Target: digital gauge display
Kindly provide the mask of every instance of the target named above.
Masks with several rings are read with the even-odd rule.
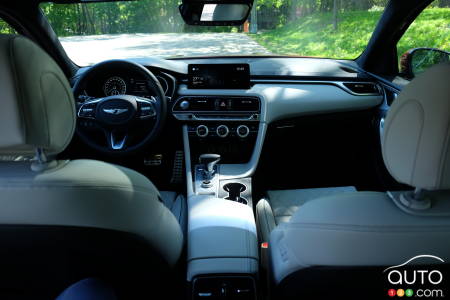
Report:
[[[103,90],[106,96],[122,95],[126,93],[127,87],[125,80],[120,77],[116,76],[109,78],[105,83],[103,87]]]

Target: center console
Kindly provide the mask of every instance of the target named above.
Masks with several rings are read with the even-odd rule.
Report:
[[[187,96],[178,98],[173,107],[173,116],[179,120],[187,123],[188,127],[188,133],[191,143],[191,153],[194,158],[204,153],[216,153],[221,155],[222,159],[221,163],[245,163],[250,160],[254,149],[259,129],[259,122],[261,110],[260,99],[256,97],[242,96]]]
[[[256,283],[259,263],[257,234],[253,210],[251,186],[251,178],[221,179],[220,171],[223,164],[218,164],[221,158],[219,154],[202,154],[193,169],[194,175],[193,180],[194,190],[192,194],[188,196],[188,267],[187,279],[191,283],[192,299],[256,299]]]
[[[183,123],[183,133],[188,191],[188,210],[187,255],[188,262],[187,279],[191,285],[192,299],[256,299],[256,289],[259,261],[257,233],[253,208],[251,175],[255,168],[261,147],[265,128],[261,121],[263,106],[260,95],[249,93],[250,83],[248,66],[236,65],[190,65],[188,84],[180,86],[179,95],[172,108],[172,115]]]

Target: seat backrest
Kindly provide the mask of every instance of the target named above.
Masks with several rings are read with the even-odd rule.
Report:
[[[449,145],[450,135],[449,125],[450,119],[450,63],[442,63],[431,68],[419,75],[406,86],[401,92],[390,108],[385,121],[382,144],[382,151],[385,164],[392,176],[398,181],[421,189],[432,190],[443,190],[450,189],[450,149]]]
[[[417,188],[414,193],[395,193],[355,192],[316,199],[308,202],[297,211],[288,223],[283,224],[272,230],[270,242],[270,264],[274,296],[279,299],[330,299],[334,298],[357,299],[386,299],[390,289],[444,289],[443,294],[447,293],[445,280],[437,285],[430,283],[420,284],[418,270],[436,270],[448,276],[450,256],[450,96],[450,63],[444,63],[428,70],[409,83],[392,105],[386,119],[382,147],[384,159],[389,171],[399,181]],[[390,282],[386,270],[392,266],[406,269],[408,281],[413,282],[413,275],[416,279],[413,284]],[[428,259],[423,261],[415,257]]]
[[[66,287],[72,283],[87,277],[98,277],[111,282],[127,298],[137,299],[154,293],[156,288],[170,296],[177,274],[177,264],[183,248],[183,235],[175,216],[159,201],[159,192],[147,178],[129,169],[94,160],[58,161],[54,159],[71,141],[76,125],[75,104],[70,86],[62,71],[49,55],[30,40],[16,35],[0,35],[0,82],[2,89],[0,120],[0,299],[53,299]]]

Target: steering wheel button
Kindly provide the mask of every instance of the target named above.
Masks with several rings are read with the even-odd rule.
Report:
[[[140,107],[140,116],[143,117],[150,117],[155,115],[156,114],[151,104],[149,103],[141,102]]]
[[[79,117],[86,117],[84,118],[90,117],[94,117],[95,110],[93,106],[88,104],[89,105],[83,105],[80,110],[79,113]]]

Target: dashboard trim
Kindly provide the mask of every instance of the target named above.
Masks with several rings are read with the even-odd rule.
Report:
[[[260,119],[259,114],[252,114],[251,116],[244,118],[245,117],[239,118],[240,115],[232,114],[227,114],[228,118],[224,118],[223,115],[219,115],[219,118],[207,117],[212,115],[210,114],[200,117],[196,116],[195,113],[189,113],[191,112],[187,113],[173,113],[173,116],[177,119],[181,121],[219,121],[223,122],[234,121],[232,122],[239,121],[260,121]],[[236,116],[238,117],[233,118],[231,117]]]
[[[177,111],[174,110],[178,103],[182,102],[183,99],[193,97],[191,96],[179,96],[172,106],[172,113],[175,118],[181,121],[246,121],[259,121],[260,119],[262,102],[260,97],[253,96],[250,98],[257,98],[259,103],[257,110],[227,111],[208,110],[202,111],[195,110]],[[199,97],[208,98],[223,97],[223,95],[219,96],[215,95],[199,95]],[[248,95],[242,96],[237,96],[229,95],[229,97],[233,97],[237,98],[242,97],[248,97]]]
[[[280,79],[282,80],[274,79],[255,79],[251,80],[251,84],[307,84],[332,85],[336,86],[353,95],[358,96],[381,96],[381,89],[380,85],[375,82],[371,81],[327,81],[305,80],[298,80]],[[344,83],[365,84],[369,83],[370,84],[374,84],[377,88],[379,92],[377,93],[356,93],[352,91],[344,85]]]

